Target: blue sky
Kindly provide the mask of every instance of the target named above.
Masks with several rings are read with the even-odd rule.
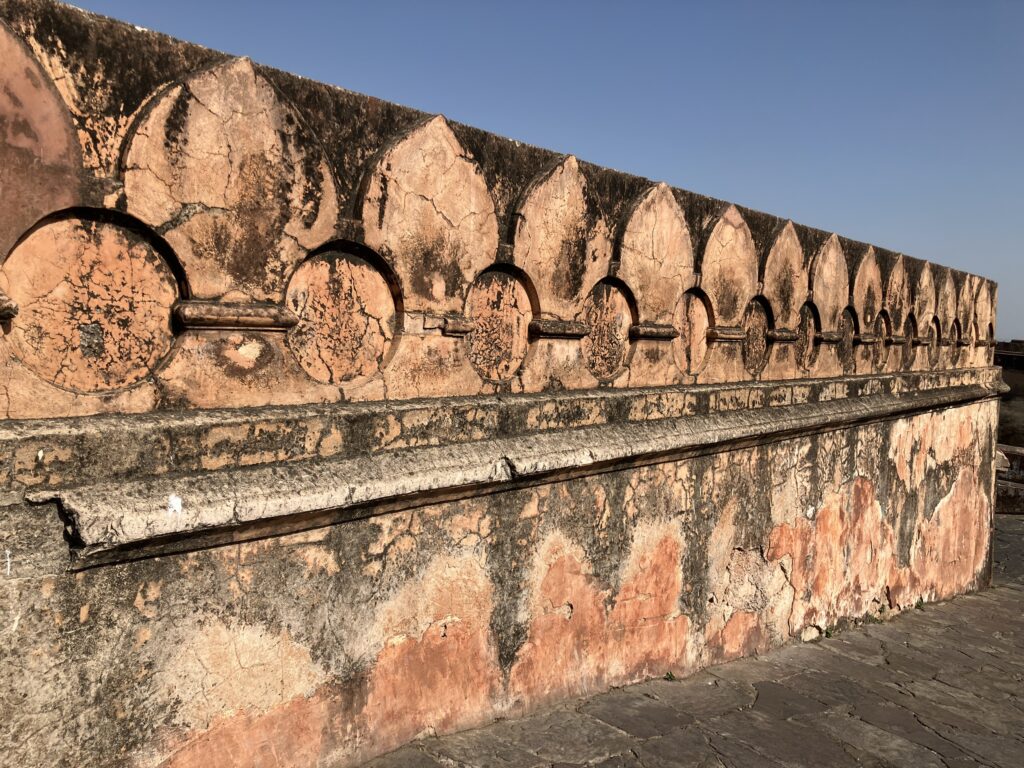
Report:
[[[922,258],[982,274],[1000,282],[998,338],[1024,338],[1024,249],[1019,231],[1024,212],[1024,2],[895,0],[779,2],[533,2],[529,0],[457,2],[357,2],[178,0],[172,3],[141,3],[136,0],[79,0],[78,6],[310,77],[428,111],[580,158],[756,208]]]

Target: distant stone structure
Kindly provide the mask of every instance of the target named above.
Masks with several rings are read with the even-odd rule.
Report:
[[[349,766],[427,732],[448,732],[649,676],[674,675],[818,634],[864,614],[880,617],[982,586],[988,580],[1000,372],[992,366],[996,289],[990,281],[661,184],[619,173],[42,0],[0,0],[0,400],[3,404],[0,530],[3,638],[0,666],[0,750],[10,766]]]
[[[1002,513],[1024,514],[1024,339],[996,343],[995,364],[1001,367],[1007,390],[1001,398],[998,432],[999,448],[1005,460],[1005,466],[998,467],[997,478],[997,510]]]

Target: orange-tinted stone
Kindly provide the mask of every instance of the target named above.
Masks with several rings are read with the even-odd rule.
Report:
[[[529,346],[529,324],[533,315],[528,293],[521,281],[509,273],[493,270],[484,273],[472,284],[467,301],[466,314],[474,326],[467,338],[469,360],[485,379],[496,381],[507,380],[518,371],[526,357]]]
[[[185,267],[194,298],[215,298],[236,291],[254,300],[280,300],[290,274],[310,249],[328,240],[334,229],[338,211],[333,176],[317,145],[291,107],[280,100],[272,85],[245,59],[236,59],[197,74],[163,92],[139,121],[124,157],[124,182],[128,211],[152,226],[160,228]]]
[[[595,286],[585,303],[584,317],[590,333],[583,339],[583,357],[589,370],[598,380],[609,380],[617,375],[626,363],[630,347],[629,330],[632,323],[632,312],[625,294],[615,285],[603,282]]]
[[[299,317],[299,323],[288,331],[288,345],[305,371],[318,382],[338,384],[355,378],[375,375],[383,368],[396,333],[397,319],[394,301],[387,281],[375,267],[363,259],[349,254],[333,253],[318,256],[304,263],[297,269],[288,286],[286,304]]]
[[[18,238],[45,215],[76,204],[79,200],[79,175],[81,171],[81,150],[68,111],[50,79],[21,41],[0,24],[0,212],[0,258],[7,254]]]
[[[70,219],[42,226],[19,245],[3,265],[2,278],[5,290],[22,308],[13,325],[11,339],[15,353],[23,364],[43,379],[65,389],[87,393],[112,391],[130,386],[147,377],[172,348],[171,309],[178,293],[171,270],[154,248],[135,233],[112,224]]]

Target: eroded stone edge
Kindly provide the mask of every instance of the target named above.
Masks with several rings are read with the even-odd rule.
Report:
[[[397,500],[412,504],[426,495],[481,489],[501,483],[535,483],[566,474],[589,474],[615,465],[667,461],[686,453],[744,442],[774,440],[798,433],[832,430],[1000,396],[999,388],[970,385],[902,395],[881,395],[651,421],[642,424],[610,425],[451,445],[409,449],[365,457],[323,461],[316,460],[128,482],[111,482],[25,494],[31,503],[56,502],[70,527],[75,567],[137,558],[151,554],[139,549],[175,541],[172,551],[184,551],[210,545],[201,535],[210,532],[239,531],[246,526],[327,512],[340,512],[364,505]],[[337,521],[321,517],[306,527],[315,527]],[[263,529],[258,536],[274,535],[276,531]]]

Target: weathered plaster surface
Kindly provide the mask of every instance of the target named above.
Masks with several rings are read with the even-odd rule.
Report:
[[[4,693],[2,739],[16,764],[94,765],[199,765],[216,755],[221,765],[252,765],[262,750],[278,755],[281,765],[343,764],[393,747],[425,730],[448,731],[533,708],[540,703],[672,671],[676,674],[822,632],[849,617],[881,616],[976,587],[986,575],[993,480],[981,460],[990,451],[996,406],[989,402],[879,424],[422,507],[290,536],[69,573],[52,512],[23,506],[7,507],[0,530],[13,570],[2,582],[7,639],[0,662],[11,687]]]
[[[215,298],[231,292],[249,299],[266,300],[280,299],[288,276],[309,250],[323,243],[332,233],[338,212],[331,170],[297,114],[280,100],[272,85],[258,74],[249,60],[239,59],[199,73],[155,96],[135,125],[122,161],[126,210],[159,231],[174,249],[187,273],[192,294],[198,298]]]
[[[0,590],[0,754],[14,766],[349,766],[425,733],[454,731],[563,698],[809,639],[865,614],[876,618],[984,585],[988,571],[998,370],[991,367],[997,293],[990,281],[530,146],[42,0],[0,0]]]

